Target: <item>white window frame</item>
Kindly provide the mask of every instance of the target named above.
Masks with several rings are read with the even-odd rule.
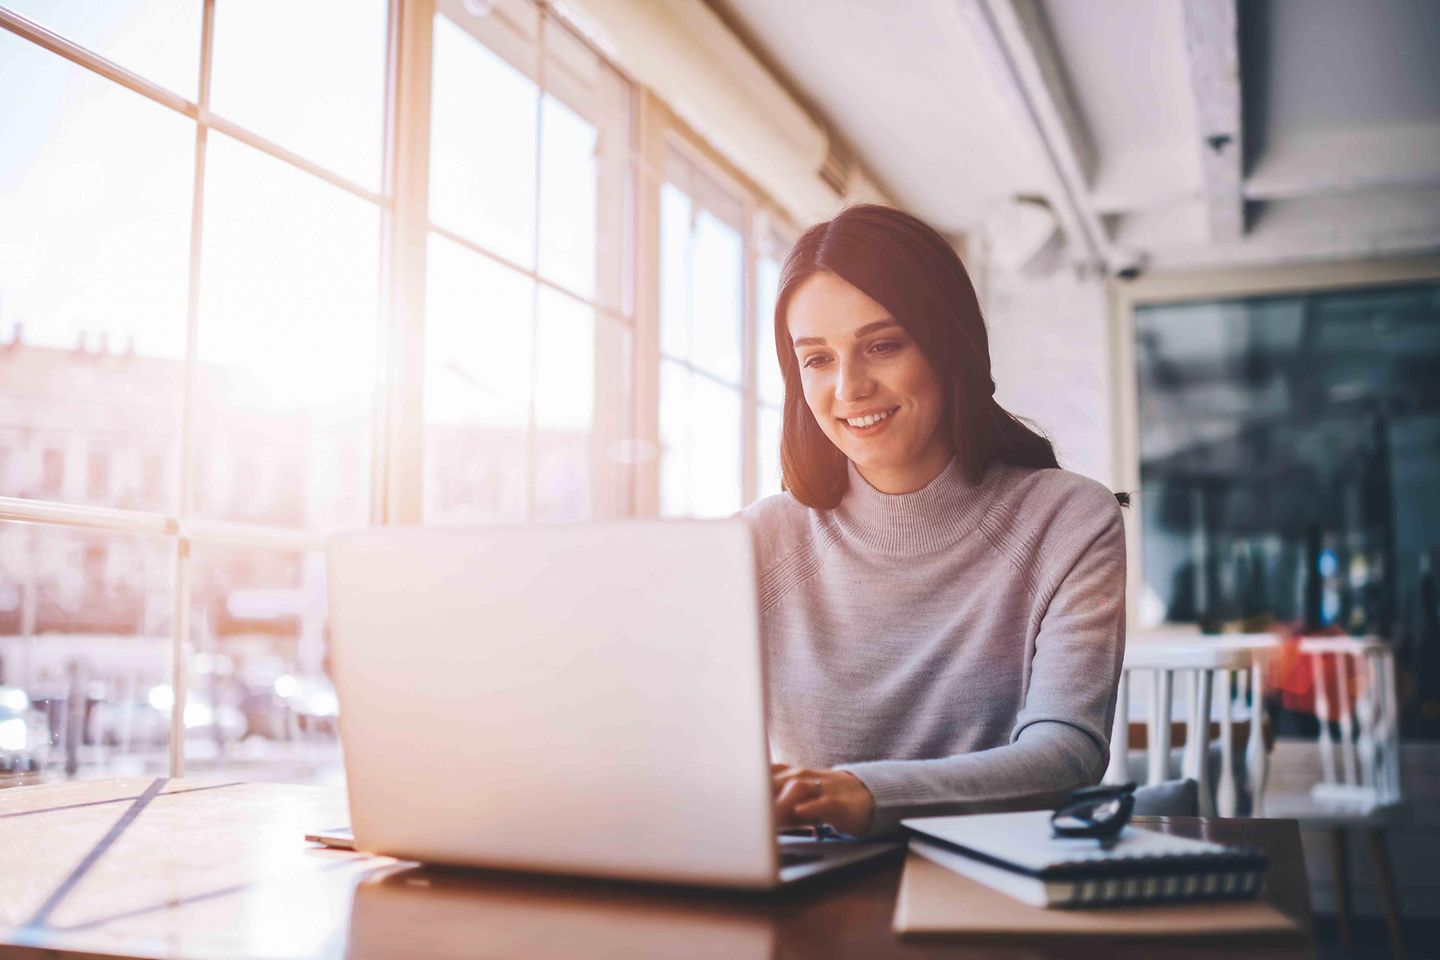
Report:
[[[396,329],[409,314],[397,292],[405,277],[396,240],[414,193],[405,190],[399,176],[415,170],[396,161],[403,159],[397,93],[414,80],[400,75],[403,39],[427,0],[391,0],[388,7],[385,73],[384,179],[379,194],[209,111],[214,42],[215,0],[203,0],[199,86],[195,101],[182,97],[24,17],[0,7],[0,28],[191,120],[195,126],[195,161],[192,193],[180,453],[180,492],[176,511],[162,513],[88,506],[83,504],[0,497],[0,520],[72,527],[90,531],[159,536],[175,543],[174,606],[171,625],[171,685],[174,692],[169,740],[170,776],[185,775],[185,709],[188,678],[193,545],[197,543],[268,548],[295,553],[322,550],[327,532],[222,521],[195,516],[195,436],[194,409],[207,143],[212,129],[374,205],[381,214],[381,302],[387,305],[380,318],[386,347],[381,364],[387,374],[393,367],[396,343],[408,342],[410,329]],[[396,461],[386,455],[383,426],[391,422],[397,397],[388,390],[382,393],[372,437],[371,522],[386,522],[391,511],[387,492],[394,484]],[[394,380],[377,371],[383,384]],[[413,75],[417,61],[408,62]]]
[[[1111,346],[1111,405],[1116,432],[1114,474],[1121,490],[1140,492],[1138,389],[1135,343],[1135,312],[1140,307],[1265,296],[1302,295],[1318,292],[1440,281],[1440,256],[1332,263],[1299,264],[1251,269],[1151,275],[1129,282],[1110,280],[1113,336]],[[1132,558],[1127,567],[1127,620],[1132,637],[1142,634],[1139,603],[1143,588],[1143,497],[1135,496],[1126,525],[1127,555]]]
[[[622,303],[619,310],[582,297],[539,274],[539,263],[527,270],[429,221],[428,193],[432,39],[437,0],[388,0],[381,189],[376,193],[209,110],[216,0],[203,0],[199,86],[194,100],[187,99],[0,5],[0,28],[193,121],[195,134],[180,453],[181,479],[177,509],[166,513],[0,496],[0,520],[163,538],[175,544],[174,612],[171,621],[171,683],[174,693],[169,742],[169,776],[185,776],[184,712],[189,671],[192,546],[197,544],[258,547],[291,552],[322,551],[330,532],[214,520],[195,515],[195,394],[207,140],[212,129],[374,205],[380,213],[379,275],[380,333],[371,437],[371,524],[416,524],[423,520],[423,406],[426,249],[431,231],[531,277],[537,283],[595,308],[598,323],[624,323],[632,332],[631,425],[641,456],[631,481],[631,508],[637,516],[659,515],[659,441],[658,206],[665,148],[673,147],[744,204],[744,283],[742,445],[742,503],[755,499],[757,410],[756,261],[760,229],[783,235],[795,232],[760,190],[729,171],[713,149],[683,127],[668,109],[567,21],[564,8],[538,0],[542,102],[546,22],[562,23],[630,85],[630,172]]]

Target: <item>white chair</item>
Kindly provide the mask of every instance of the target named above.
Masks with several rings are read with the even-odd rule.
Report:
[[[1350,877],[1347,830],[1361,828],[1373,870],[1394,954],[1404,956],[1394,878],[1382,828],[1389,812],[1402,801],[1397,696],[1394,656],[1389,646],[1377,637],[1303,637],[1298,650],[1311,659],[1321,779],[1302,794],[1283,791],[1274,798],[1272,815],[1298,819],[1305,828],[1322,829],[1328,833],[1335,890],[1336,911],[1343,945],[1349,947]],[[1332,730],[1332,722],[1338,729],[1338,742]]]
[[[1186,708],[1181,721],[1185,729],[1181,776],[1198,782],[1201,815],[1232,817],[1238,812],[1239,791],[1235,776],[1234,737],[1236,723],[1249,723],[1245,754],[1245,776],[1251,800],[1250,816],[1264,816],[1264,790],[1268,776],[1268,756],[1265,744],[1262,673],[1267,653],[1278,642],[1268,634],[1207,637],[1192,635],[1181,639],[1140,639],[1126,648],[1111,743],[1111,757],[1105,783],[1127,782],[1130,745],[1130,695],[1132,680],[1139,673],[1147,676],[1150,693],[1146,732],[1147,785],[1170,780],[1176,687],[1180,687]],[[1220,760],[1216,784],[1211,783],[1210,760],[1212,717],[1217,711]],[[1246,703],[1249,690],[1256,692],[1251,703]]]
[[[1299,651],[1311,657],[1314,681],[1316,715],[1319,722],[1318,745],[1320,751],[1323,780],[1312,788],[1312,796],[1321,803],[1369,808],[1396,803],[1401,799],[1397,700],[1394,655],[1386,643],[1374,637],[1311,637],[1300,640]],[[1334,743],[1329,725],[1332,718],[1338,720],[1341,769],[1336,770]],[[1327,662],[1335,682],[1337,702],[1332,708],[1325,679]]]

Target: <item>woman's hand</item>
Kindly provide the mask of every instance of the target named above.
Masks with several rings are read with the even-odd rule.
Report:
[[[781,828],[827,824],[840,833],[851,835],[862,835],[868,830],[874,813],[875,802],[867,787],[855,776],[844,771],[818,770],[772,763],[772,771],[777,823]]]

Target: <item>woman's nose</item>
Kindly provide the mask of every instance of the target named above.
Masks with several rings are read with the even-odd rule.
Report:
[[[853,402],[864,399],[874,392],[874,382],[865,364],[859,361],[847,362],[842,360],[837,368],[836,397],[843,402]]]

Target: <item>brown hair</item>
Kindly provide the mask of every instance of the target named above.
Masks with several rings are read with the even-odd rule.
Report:
[[[972,283],[956,252],[940,234],[910,214],[882,205],[859,204],[807,230],[790,249],[782,268],[774,316],[777,356],[784,376],[785,392],[781,445],[782,484],[804,505],[826,510],[837,506],[849,483],[845,456],[824,434],[806,403],[786,318],[789,301],[801,284],[817,272],[831,272],[882,305],[913,338],[941,380],[946,405],[941,428],[948,431],[961,470],[971,483],[978,483],[992,461],[1039,468],[1059,467],[1051,441],[995,401],[986,327]]]

